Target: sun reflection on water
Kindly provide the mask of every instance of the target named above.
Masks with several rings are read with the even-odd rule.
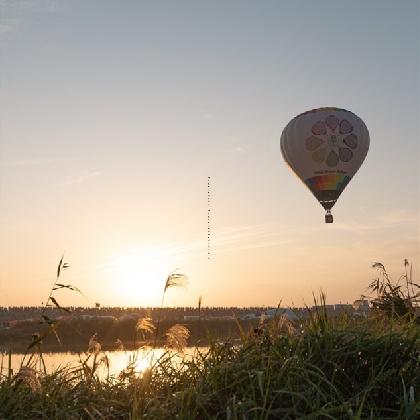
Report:
[[[131,364],[134,370],[137,374],[141,374],[159,360],[168,350],[163,348],[157,348],[154,350],[150,348],[142,348],[134,351],[106,351],[102,352],[107,356],[109,363],[109,377],[116,377]],[[77,353],[63,352],[58,353],[47,353],[43,354],[44,359],[47,370],[50,373],[65,367],[73,368],[79,366],[79,356]],[[196,348],[190,347],[185,349],[184,354],[178,354],[172,353],[171,361],[175,364],[181,363],[184,359],[191,359],[196,353]],[[14,373],[18,372],[24,355],[22,354],[12,354],[11,359],[11,366]],[[97,369],[96,373],[100,379],[105,379],[108,375],[108,369],[105,364],[100,364]],[[8,359],[8,355],[0,355],[0,366],[2,366],[2,374],[7,374]],[[89,355],[82,353],[81,357],[83,361]],[[92,356],[88,362],[90,367],[92,363]]]

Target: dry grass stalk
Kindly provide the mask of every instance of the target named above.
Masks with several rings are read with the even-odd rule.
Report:
[[[291,320],[284,314],[279,317],[279,319],[277,323],[277,331],[280,332],[285,332],[291,335],[297,332],[297,330],[295,326]]]
[[[166,335],[165,333],[166,339],[166,344],[168,348],[175,349],[180,352],[184,351],[184,350],[187,345],[187,341],[190,335],[188,328],[183,325],[179,324],[175,324],[167,330]]]
[[[188,282],[188,278],[186,275],[179,273],[173,273],[168,276],[166,280],[164,290],[164,294],[169,289],[175,287],[185,287]]]
[[[118,351],[124,351],[125,349],[123,342],[119,339],[117,339],[114,344],[115,344],[115,350]]]
[[[147,317],[143,318],[139,318],[136,325],[136,331],[146,333],[152,333],[154,332],[156,328],[151,318],[150,317]]]
[[[107,355],[103,354],[103,355],[99,360],[98,365],[104,365],[109,371],[109,359]]]
[[[14,377],[14,379],[16,382],[21,384],[29,388],[33,391],[37,391],[41,388],[41,384],[37,374],[36,370],[30,367],[24,365]]]
[[[100,353],[101,349],[101,345],[97,340],[97,334],[95,333],[90,339],[89,341],[88,350],[89,353],[92,353],[96,355]]]
[[[201,319],[201,315],[202,301],[202,297],[200,294],[198,302],[198,308],[199,316]]]

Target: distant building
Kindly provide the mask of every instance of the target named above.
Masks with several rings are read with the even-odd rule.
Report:
[[[261,317],[261,315],[260,314],[252,313],[247,313],[243,315],[242,315],[240,319],[243,320],[249,320],[260,319]]]
[[[362,312],[365,312],[369,310],[369,300],[367,299],[362,299],[364,298],[355,300],[352,306],[354,310]]]
[[[138,320],[139,316],[136,314],[125,314],[118,317],[118,322],[136,321]]]
[[[339,303],[334,305],[334,308],[336,312],[352,312],[353,310],[353,305],[349,304],[345,304]]]
[[[184,318],[183,316],[184,321],[196,321],[200,319],[200,316],[198,315],[184,315]]]
[[[291,309],[287,308],[275,308],[277,309],[272,309],[266,310],[264,314],[267,319],[273,318],[275,316],[282,316],[286,317],[289,321],[294,321],[298,319],[298,316]]]
[[[100,315],[96,315],[82,314],[84,315],[79,315],[74,319],[79,319],[85,321],[89,320],[106,321],[112,321],[112,322],[116,321],[116,318],[114,316]]]
[[[209,320],[213,320],[224,321],[233,320],[235,319],[234,316],[230,315],[222,315],[218,316],[207,316],[206,319]]]

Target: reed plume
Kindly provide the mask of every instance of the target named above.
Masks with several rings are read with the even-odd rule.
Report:
[[[200,294],[198,302],[198,308],[199,318],[201,318],[201,314],[202,302],[202,297]]]
[[[144,318],[139,318],[136,324],[136,330],[140,332],[147,333],[152,333],[154,332],[156,328],[151,318],[150,317],[146,317]]]
[[[166,335],[165,333],[166,339],[166,343],[167,347],[175,349],[182,353],[187,345],[187,341],[190,335],[188,328],[183,325],[179,324],[175,324],[167,330]]]
[[[179,273],[171,273],[167,278],[165,283],[164,292],[163,291],[164,295],[168,289],[175,287],[185,287],[188,282],[188,278],[186,275]]]
[[[115,346],[115,350],[118,351],[124,351],[125,349],[123,342],[119,339],[116,339],[114,344]]]
[[[155,350],[157,342],[159,333],[159,329],[161,318],[161,314],[164,302],[165,295],[167,291],[171,288],[178,287],[185,287],[188,282],[188,277],[183,274],[176,271],[172,273],[167,277],[162,295],[160,311],[158,313],[158,319],[156,324],[155,335],[153,346]]]
[[[88,348],[88,352],[96,355],[100,353],[101,349],[101,345],[97,340],[97,333],[93,334],[89,341]]]
[[[31,367],[27,366],[22,366],[19,371],[13,378],[15,382],[29,388],[34,392],[40,390],[41,386],[40,380],[39,380],[37,371]]]

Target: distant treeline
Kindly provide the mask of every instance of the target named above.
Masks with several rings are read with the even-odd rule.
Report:
[[[49,334],[42,342],[43,351],[82,351],[87,350],[89,341],[94,334],[105,350],[115,349],[123,344],[124,348],[131,349],[148,343],[152,343],[156,340],[158,345],[164,344],[166,330],[177,323],[184,325],[190,330],[189,345],[206,345],[212,340],[234,340],[240,338],[243,333],[247,334],[259,325],[261,315],[271,311],[271,317],[277,312],[276,308],[264,307],[205,307],[200,309],[193,307],[135,308],[113,307],[92,308],[76,307],[67,307],[68,313],[56,307],[13,307],[7,308],[1,307],[0,312],[0,351],[23,352],[32,341],[34,334],[40,334],[48,328],[48,323],[54,323],[57,335]],[[151,332],[138,331],[137,323],[140,318],[150,318],[155,326],[159,324],[157,337]],[[294,313],[304,319],[307,315],[307,308],[295,308]],[[348,305],[341,305],[345,310]]]
[[[86,307],[66,307],[72,314],[77,315],[108,316],[112,316],[118,318],[122,316],[134,314],[143,317],[149,317],[153,319],[157,319],[160,310],[162,319],[173,320],[179,320],[184,318],[184,316],[191,316],[198,315],[199,311],[197,307],[166,307],[162,308],[154,307],[102,307],[98,308]],[[55,307],[46,307],[48,308],[38,307],[23,306],[21,307],[0,307],[0,322],[15,320],[38,318],[44,313],[51,317],[57,317],[63,315],[62,311]],[[260,314],[269,309],[274,309],[270,307],[202,307],[200,313],[204,316],[230,316],[234,314],[240,317],[244,314],[251,313]]]
[[[48,335],[42,342],[43,351],[72,351],[76,352],[87,351],[90,338],[95,334],[96,339],[101,345],[104,350],[115,350],[123,348],[129,350],[148,344],[153,344],[155,337],[154,332],[146,333],[136,330],[137,321],[134,317],[119,319],[95,317],[88,319],[70,316],[66,318],[62,318],[56,327],[57,337],[52,334]],[[248,333],[258,326],[258,319],[250,320],[206,320],[195,320],[179,321],[189,329],[190,335],[187,345],[206,345],[213,340],[235,340],[241,336],[241,331]],[[0,352],[24,352],[32,341],[33,334],[40,333],[47,327],[36,321],[22,321],[11,327],[0,328]],[[157,340],[157,345],[164,345],[166,340],[165,333],[175,322],[171,320],[165,319],[160,322]]]

